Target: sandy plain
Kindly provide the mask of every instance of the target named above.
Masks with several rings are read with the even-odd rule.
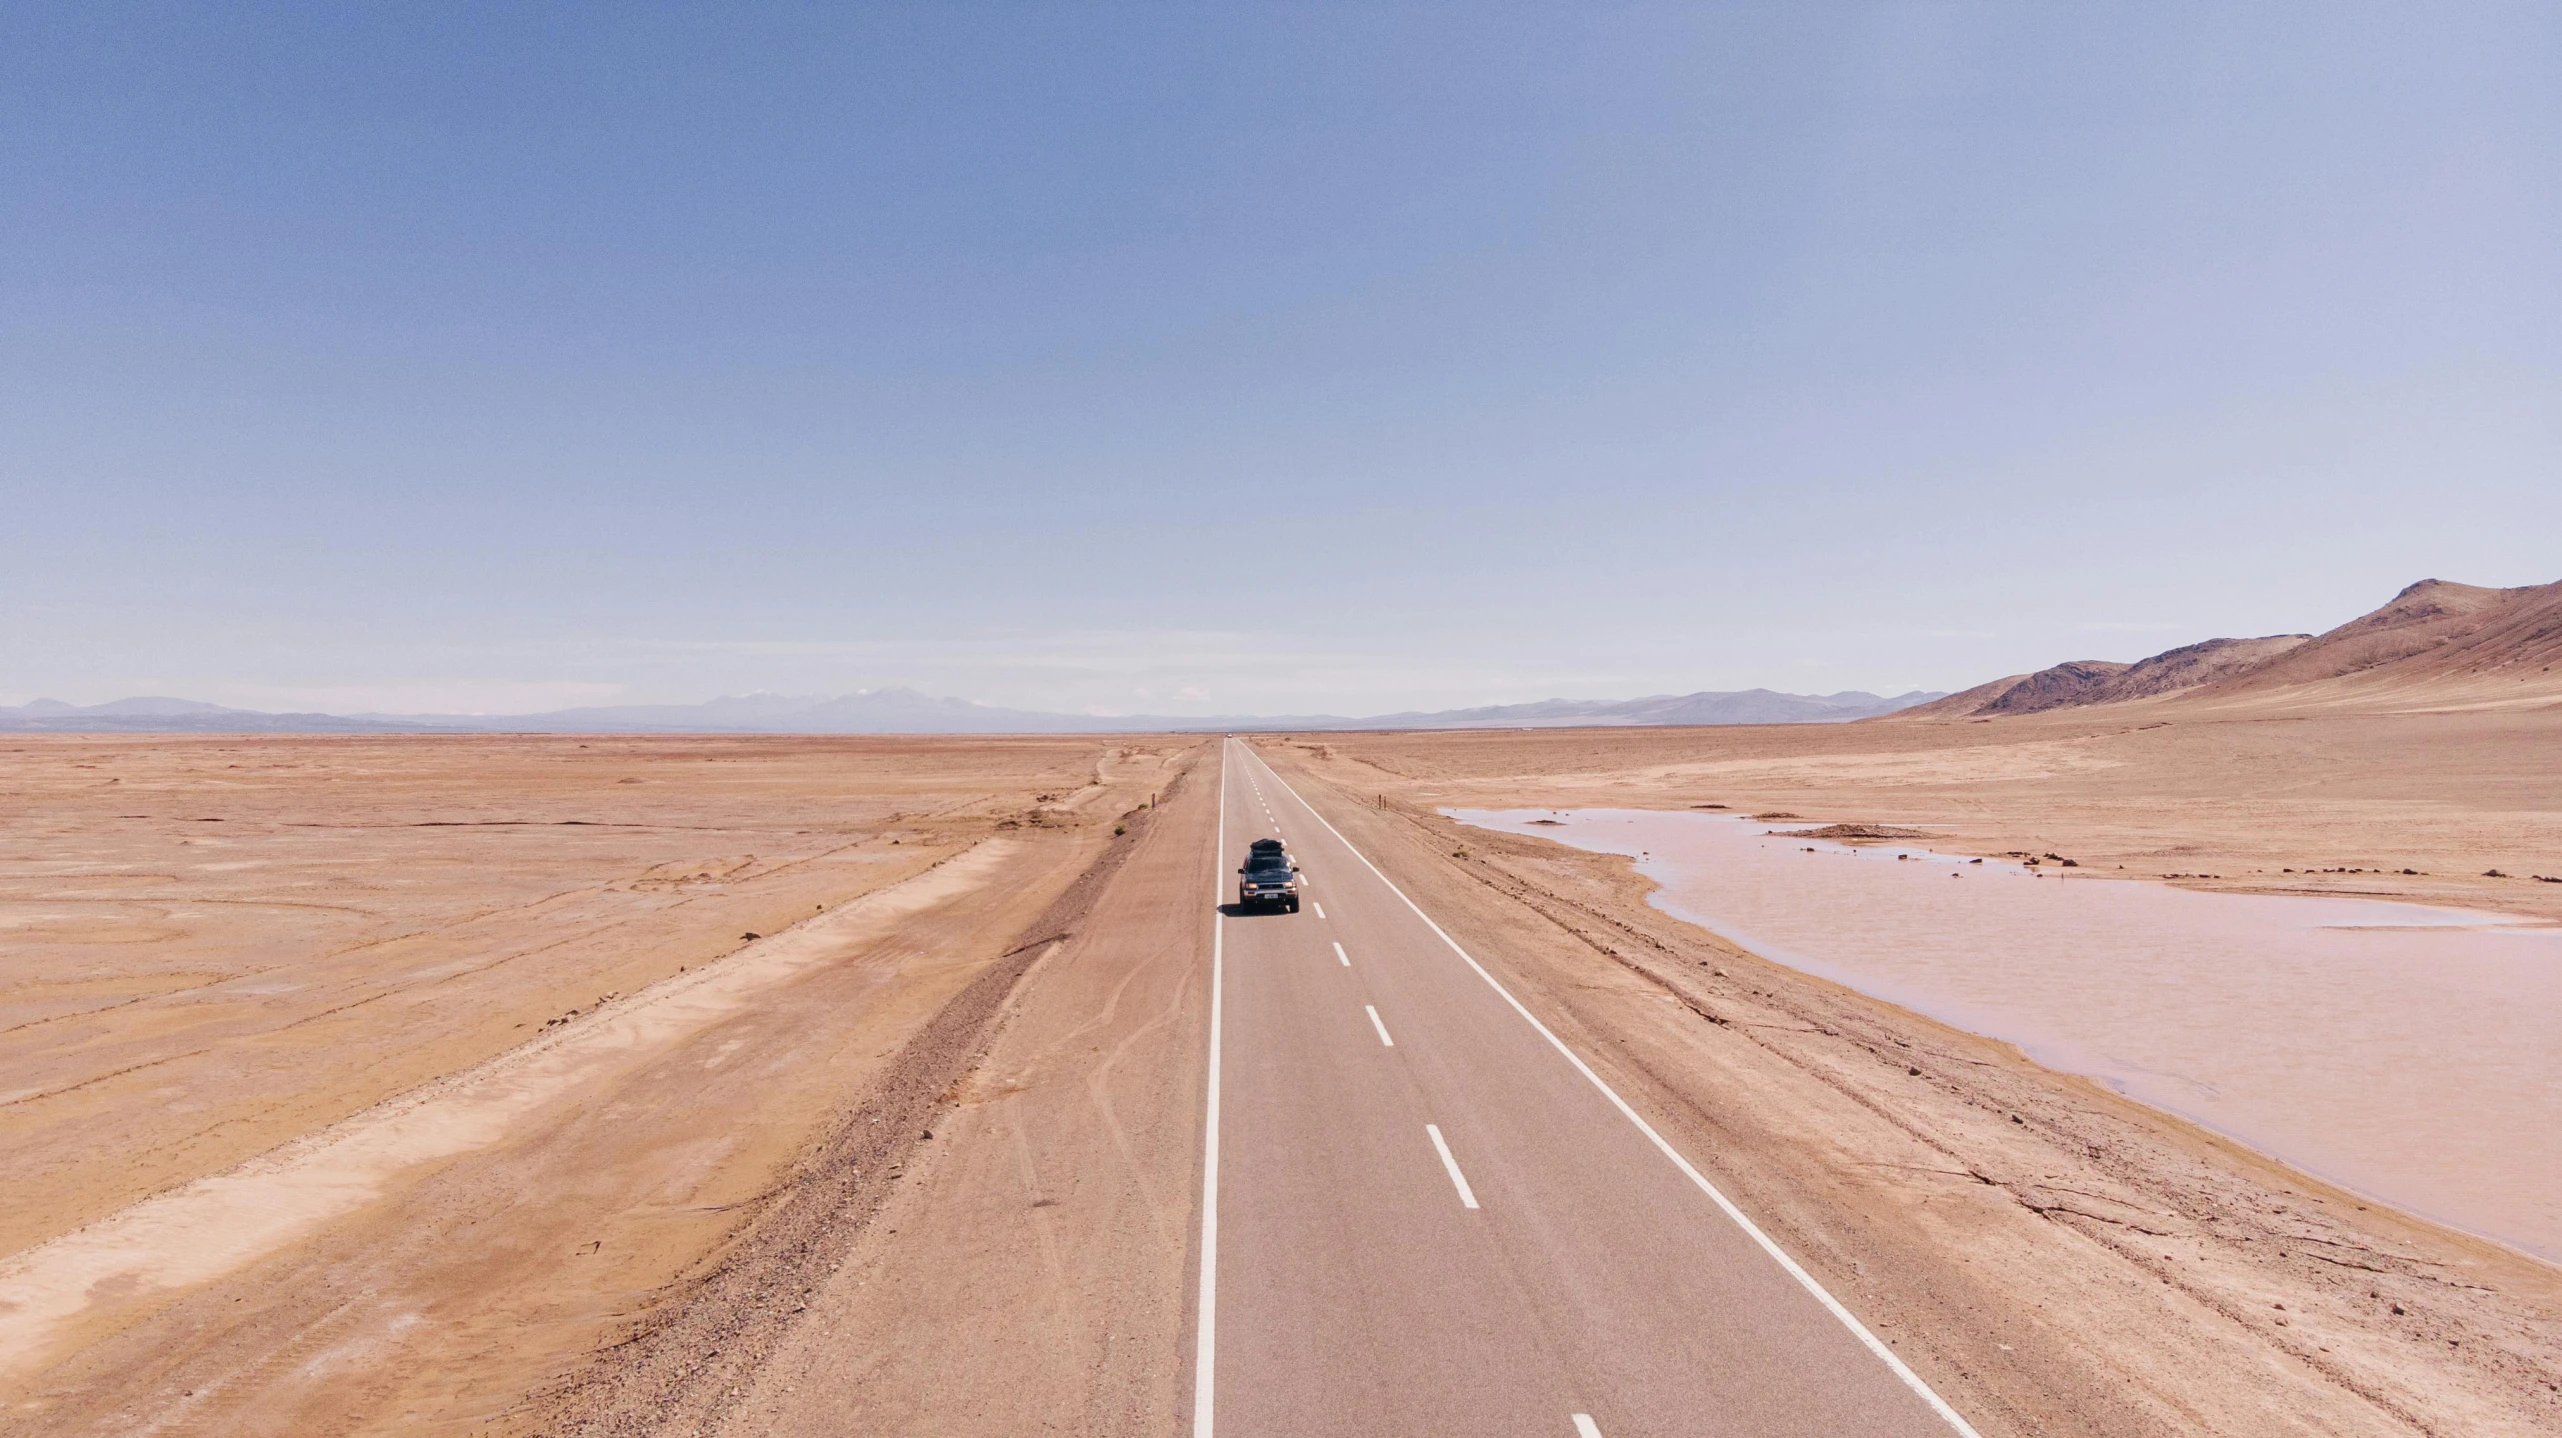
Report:
[[[51,1433],[1173,1433],[1184,1405],[1214,819],[1197,737],[997,739],[40,739],[1,745],[0,1155],[15,1200],[0,1217],[0,1430]],[[1727,805],[1824,821],[1919,824],[1984,852],[2052,851],[2208,886],[2378,894],[2562,918],[2562,885],[2480,877],[2562,869],[2562,714],[2511,710],[2465,714],[2062,714],[1978,724],[1275,737],[1257,742],[1274,767],[1546,1017],[1987,1434],[2533,1434],[2562,1430],[2562,1273],[2512,1252],[2379,1208],[1989,1042],[1770,963],[1656,910],[1624,861],[1453,826],[1441,807]],[[238,1253],[170,1237],[251,1234]]]
[[[528,1396],[562,1381],[662,1295],[697,1281],[726,1245],[776,1207],[777,1180],[846,1109],[912,1075],[914,1041],[1113,845],[1192,741],[54,737],[16,740],[1,751],[0,1157],[11,1199],[0,1214],[0,1427],[29,1433],[463,1431],[533,1424]]]

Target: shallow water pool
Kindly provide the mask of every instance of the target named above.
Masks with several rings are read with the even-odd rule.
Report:
[[[1636,858],[1660,908],[1777,961],[2019,1047],[2044,1065],[2096,1078],[2131,1097],[2198,1122],[2302,1169],[2399,1206],[2562,1262],[2562,930],[2464,910],[2371,900],[2226,894],[1936,853],[1907,843],[1853,847],[1774,832],[1772,826],[1723,815],[1635,810],[1451,811],[1465,823]]]

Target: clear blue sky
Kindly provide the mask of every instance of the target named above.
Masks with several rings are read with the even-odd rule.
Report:
[[[0,701],[173,693],[259,707],[507,709],[904,684],[1012,705],[1107,712],[1341,711],[1716,688],[1945,688],[2070,657],[2128,658],[2209,635],[2327,628],[2424,575],[2505,585],[2562,579],[2562,7],[2521,5],[1606,5],[122,6],[20,2],[0,11]]]

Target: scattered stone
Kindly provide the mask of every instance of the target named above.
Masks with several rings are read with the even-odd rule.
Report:
[[[1926,831],[1863,823],[1840,823],[1814,829],[1787,831],[1786,837],[1857,841],[1861,840],[1912,839],[1931,837]],[[1765,819],[1772,816],[1755,816]]]

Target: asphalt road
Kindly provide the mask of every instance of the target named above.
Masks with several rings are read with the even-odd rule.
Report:
[[[1221,902],[1233,906],[1236,867],[1253,838],[1282,837],[1310,882],[1300,913],[1224,914],[1218,921],[1194,1412],[1195,1435],[1752,1435],[1756,1438],[1971,1434],[1968,1428],[1630,1109],[1239,742],[1227,742],[1223,763]]]

